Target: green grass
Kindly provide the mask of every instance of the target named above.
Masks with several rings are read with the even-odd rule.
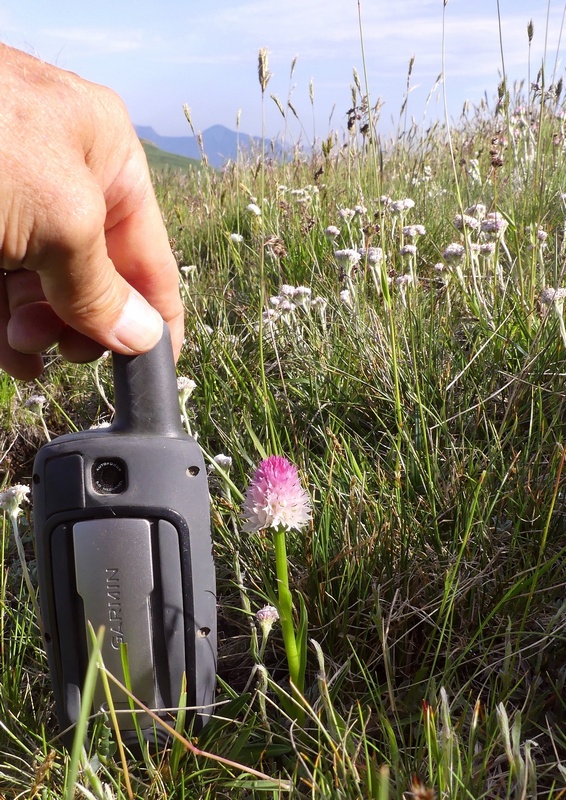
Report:
[[[565,179],[560,98],[516,97],[499,109],[475,109],[451,131],[455,160],[451,159],[442,124],[425,133],[412,129],[392,142],[355,136],[347,148],[326,141],[324,151],[283,163],[233,164],[229,170],[155,174],[155,186],[180,264],[197,268],[179,275],[187,311],[186,342],[177,370],[198,383],[187,407],[190,424],[206,456],[231,455],[230,483],[214,472],[210,477],[220,630],[218,712],[197,740],[198,748],[242,765],[227,767],[176,742],[169,753],[140,765],[107,760],[110,729],[102,722],[92,752],[80,760],[76,781],[70,779],[69,757],[58,746],[44,653],[6,519],[2,532],[0,692],[0,793],[7,797],[170,798],[426,798],[564,798],[566,782],[566,661],[565,352],[556,314],[539,303],[543,287],[565,285]],[[275,625],[258,670],[249,618],[268,601],[276,583],[270,535],[241,533],[239,514],[243,492],[258,460],[270,453],[286,455],[297,464],[315,506],[312,526],[288,536],[287,547],[295,606],[302,596],[308,616],[309,649],[300,729],[281,708],[292,709],[281,630]],[[48,427],[55,434],[110,416],[90,366],[75,367],[53,358],[43,381]],[[9,461],[6,483],[30,482],[30,458],[43,434],[21,402],[37,387],[3,382],[2,397],[20,457]],[[454,217],[477,202],[509,222],[503,238],[456,230]],[[263,316],[284,284],[308,286],[325,303],[300,305],[272,323]],[[387,259],[374,271],[362,258],[350,274],[337,264],[335,249],[379,245]],[[398,251],[408,240],[402,226],[419,223],[426,228],[411,262]],[[411,198],[415,206],[396,216],[380,197]],[[466,247],[460,264],[449,264],[442,254],[453,241]],[[504,137],[498,167],[489,151],[495,137]],[[109,366],[99,365],[101,387],[111,395]],[[34,568],[31,538],[23,526],[32,580]],[[341,228],[335,243],[324,235],[329,224]],[[263,208],[260,219],[245,209],[252,200]],[[363,206],[351,221],[338,212]],[[496,245],[491,255],[476,250],[490,241]],[[412,272],[413,280],[402,288],[397,279]],[[519,110],[527,102],[533,120]]]

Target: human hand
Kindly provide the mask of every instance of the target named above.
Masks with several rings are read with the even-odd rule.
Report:
[[[91,361],[107,349],[126,354],[144,352],[156,344],[162,333],[163,318],[169,325],[176,358],[183,340],[183,309],[179,291],[178,271],[151,183],[145,155],[121,100],[111,90],[91,83],[7,46],[0,47],[0,366],[15,377],[26,380],[39,376],[43,368],[42,351],[57,343],[62,355],[72,361]]]

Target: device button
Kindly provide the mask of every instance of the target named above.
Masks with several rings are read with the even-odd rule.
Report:
[[[50,509],[62,511],[85,508],[85,487],[82,456],[76,452],[65,456],[49,458],[45,466],[45,474],[44,495],[47,505],[48,513],[52,513]]]

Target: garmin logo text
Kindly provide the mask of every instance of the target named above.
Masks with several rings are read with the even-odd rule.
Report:
[[[119,569],[115,568],[106,568],[106,575],[107,618],[110,624],[110,642],[113,649],[120,650],[120,644],[124,642],[122,623],[122,608]]]

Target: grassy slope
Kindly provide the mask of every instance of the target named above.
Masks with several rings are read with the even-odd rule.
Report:
[[[201,169],[201,162],[195,159],[188,158],[175,154],[168,153],[159,148],[154,144],[146,140],[141,140],[150,168],[156,171],[169,170],[185,172],[190,169]]]

